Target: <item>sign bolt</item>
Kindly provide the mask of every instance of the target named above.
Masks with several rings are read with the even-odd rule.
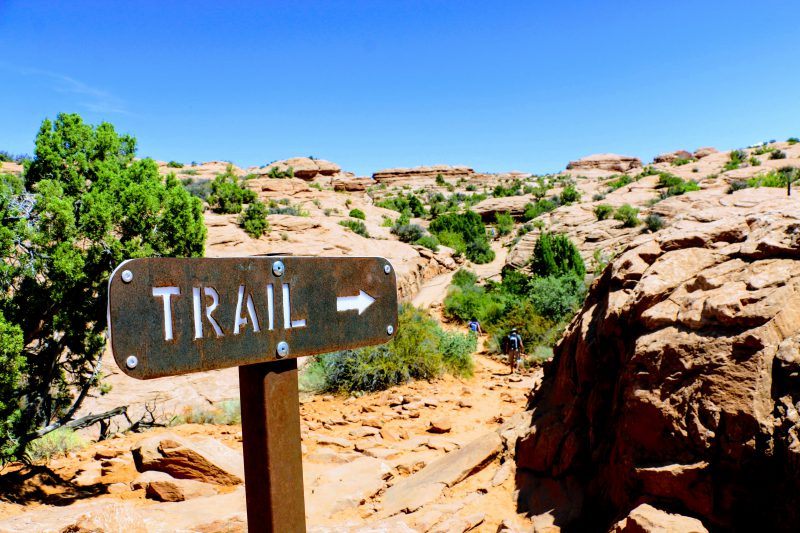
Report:
[[[277,356],[280,358],[286,357],[289,353],[289,346],[287,342],[283,341],[282,341],[278,343],[277,348]]]
[[[394,329],[392,325],[390,325],[386,327],[387,334],[391,336],[394,332]]]
[[[124,270],[121,275],[121,279],[126,283],[130,283],[133,279],[133,273],[129,270]]]
[[[130,355],[126,360],[126,366],[130,369],[134,369],[138,364],[138,359],[136,356]]]
[[[384,265],[384,273],[388,275],[391,271],[391,267],[389,264],[385,264],[387,265]]]
[[[273,274],[276,276],[280,276],[284,273],[285,269],[285,266],[282,261],[277,261],[273,263],[272,268]],[[287,348],[288,350],[288,345]]]

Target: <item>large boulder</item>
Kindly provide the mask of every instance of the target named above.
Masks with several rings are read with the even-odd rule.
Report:
[[[244,482],[244,466],[241,454],[229,448],[212,438],[190,441],[172,434],[165,434],[144,439],[135,445],[131,450],[137,470],[143,472],[153,470],[166,473],[177,479],[189,479],[218,485],[231,486]]]
[[[367,177],[342,177],[332,179],[332,185],[335,191],[344,192],[356,192],[365,191],[367,188],[375,183],[371,178]]]
[[[746,190],[711,201],[695,200],[695,209],[681,214],[681,220],[659,232],[639,236],[595,281],[583,308],[555,348],[555,358],[546,367],[542,385],[530,402],[534,412],[528,433],[518,443],[516,453],[521,507],[535,515],[553,511],[558,526],[587,524],[601,532],[639,503],[651,503],[665,510],[697,517],[709,528],[743,530],[793,530],[800,521],[800,263],[800,214],[795,199],[782,197],[781,191]]]
[[[695,150],[694,154],[694,158],[698,159],[720,152],[716,148],[710,147],[702,147]]]
[[[309,181],[320,176],[332,176],[339,173],[341,169],[338,165],[325,160],[313,159],[306,157],[297,157],[273,162],[264,166],[259,173],[267,174],[274,168],[281,172],[287,172],[291,168],[294,177]]]
[[[609,533],[708,533],[708,531],[699,520],[689,517],[668,513],[647,504],[641,504],[631,511],[627,517],[616,523]]]
[[[678,150],[678,151],[661,154],[657,155],[654,159],[654,163],[671,163],[679,159],[688,160],[693,158],[693,154],[687,151],[683,150]]]
[[[569,170],[602,170],[616,172],[625,172],[642,167],[641,159],[635,157],[613,154],[594,154],[569,163],[566,168]]]

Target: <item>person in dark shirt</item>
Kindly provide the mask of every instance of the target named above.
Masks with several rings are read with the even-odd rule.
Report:
[[[507,355],[511,373],[515,373],[520,370],[521,362],[521,354],[524,347],[523,341],[517,332],[516,328],[513,328],[505,340],[505,352]]]

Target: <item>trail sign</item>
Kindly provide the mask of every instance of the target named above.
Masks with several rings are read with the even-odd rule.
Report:
[[[383,343],[390,340],[397,325],[396,277],[388,260],[375,257],[344,258],[339,257],[273,256],[238,258],[151,258],[126,261],[115,270],[109,281],[109,326],[112,350],[119,367],[131,377],[146,379],[277,360]]]
[[[239,365],[239,371],[248,527],[249,532],[291,533],[305,531],[305,520],[298,393],[297,357],[388,342],[397,328],[397,301],[395,272],[389,262],[382,258],[275,256],[271,257],[177,259],[173,258],[134,259],[122,263],[109,278],[108,323],[114,357],[121,369],[134,378],[147,379]]]

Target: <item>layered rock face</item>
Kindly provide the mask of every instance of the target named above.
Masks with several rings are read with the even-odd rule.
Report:
[[[654,158],[654,163],[671,163],[674,161],[681,159],[691,159],[694,155],[688,151],[682,150],[677,151],[658,155]]]
[[[475,174],[474,169],[464,166],[435,165],[431,166],[427,166],[408,168],[394,168],[381,170],[374,173],[372,177],[376,182],[381,183],[393,184],[399,181],[427,179],[435,179],[437,175],[441,175],[445,178],[468,178]]]
[[[780,191],[742,191],[716,199],[701,200],[663,232],[638,236],[593,285],[585,305],[558,344],[541,386],[530,402],[534,411],[531,427],[517,447],[519,506],[536,515],[550,513],[558,526],[587,531],[605,531],[641,503],[699,519],[710,529],[755,530],[792,530],[800,521],[800,260],[800,209],[795,198],[781,197]]]
[[[640,159],[635,157],[613,154],[594,154],[572,162],[567,165],[567,170],[601,170],[617,172],[626,172],[633,169],[642,168],[642,164]]]

